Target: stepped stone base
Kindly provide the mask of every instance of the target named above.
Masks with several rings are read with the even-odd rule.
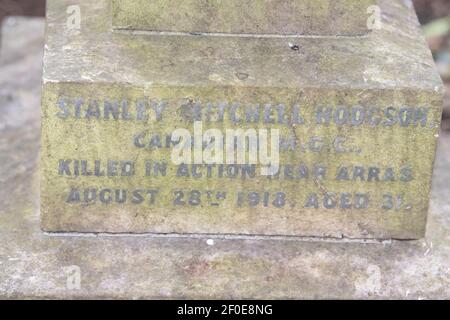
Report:
[[[2,187],[0,191],[0,297],[5,298],[302,298],[370,298],[413,299],[450,298],[450,184],[450,136],[447,132],[441,135],[433,181],[433,187],[426,239],[418,241],[360,242],[341,240],[316,241],[312,239],[280,238],[214,238],[214,244],[205,236],[167,237],[163,236],[49,235],[40,231],[39,214],[39,178],[38,167],[40,114],[39,110],[40,74],[44,21],[39,19],[20,19],[8,19],[3,28],[3,43],[0,61],[0,98],[1,102],[0,129],[0,179]],[[81,280],[79,290],[73,280],[79,270]]]

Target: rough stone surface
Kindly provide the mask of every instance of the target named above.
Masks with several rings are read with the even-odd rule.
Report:
[[[196,237],[81,235],[47,235],[40,230],[39,219],[38,155],[39,151],[39,101],[41,53],[43,44],[44,21],[31,19],[9,20],[4,29],[4,44],[0,62],[1,113],[0,124],[0,182],[0,297],[5,298],[283,298],[430,299],[450,299],[450,184],[450,135],[445,132],[441,134],[436,163],[426,239],[418,241],[357,242],[288,238],[214,237],[214,245],[207,245],[207,237]],[[73,275],[77,265],[81,273],[81,289],[67,289],[68,277]]]
[[[110,26],[111,1],[95,1],[81,1],[82,21],[81,30],[67,30],[66,1],[48,1],[48,30],[44,64],[44,92],[43,99],[41,209],[43,230],[57,232],[87,232],[182,233],[303,236],[416,239],[424,236],[431,176],[442,105],[442,84],[420,30],[410,1],[379,1],[383,15],[382,28],[365,37],[276,37],[272,38],[120,33],[112,32]],[[279,128],[282,137],[296,144],[294,151],[282,151],[280,180],[260,176],[244,179],[227,174],[222,178],[215,169],[210,179],[204,166],[198,178],[190,168],[189,177],[179,176],[179,166],[172,165],[169,148],[156,148],[152,138],[155,134],[164,146],[166,137],[176,128],[192,129],[192,121],[183,117],[183,113],[191,114],[200,104],[204,116],[210,102],[215,112],[223,101],[229,106],[224,121],[204,121],[204,127],[221,129],[263,127]],[[257,123],[240,123],[233,120],[230,111],[237,102],[241,107],[237,117],[244,117],[244,108],[259,106],[264,108]],[[135,171],[132,176],[103,175],[108,162],[117,167],[123,162],[134,163]],[[147,176],[147,161],[169,163],[166,176]],[[315,124],[320,108],[331,108],[331,124]],[[125,100],[128,112],[118,110],[117,119],[104,111],[107,103],[122,107]],[[341,116],[359,114],[363,121],[341,123]],[[276,109],[281,103],[289,120],[280,124]],[[166,107],[160,121],[151,109],[164,103]],[[266,124],[265,109],[268,105],[275,124]],[[256,193],[268,201],[255,204],[249,200]],[[138,106],[143,102],[148,118],[139,118]],[[305,122],[293,122],[296,106]],[[134,191],[146,194],[143,201],[135,203]],[[326,178],[312,173],[326,170]],[[148,193],[158,191],[155,201]],[[307,178],[298,173],[308,169]],[[100,168],[97,175],[93,169],[96,164]],[[127,192],[127,198],[116,196]]]
[[[431,91],[442,85],[429,50],[421,34],[421,30],[410,1],[379,1],[384,14],[382,29],[363,37],[336,37],[318,38],[285,36],[281,38],[188,36],[182,35],[163,36],[126,32],[111,32],[110,2],[105,0],[95,2],[84,0],[79,3],[82,14],[81,30],[68,30],[66,9],[69,1],[52,1],[47,2],[48,25],[47,44],[44,66],[44,82],[75,82],[126,83],[144,87],[155,86],[181,86],[216,87],[225,86],[248,87],[326,88],[383,89],[416,88]],[[299,50],[293,50],[291,45],[298,45]]]
[[[375,4],[376,0],[299,0],[287,1],[279,0],[271,1],[261,0],[243,1],[239,0],[215,1],[182,0],[170,2],[163,0],[152,1],[140,0],[113,0],[113,26],[118,29],[159,31],[180,32],[266,34],[323,35],[362,35],[368,33],[367,21],[373,12],[367,9]]]

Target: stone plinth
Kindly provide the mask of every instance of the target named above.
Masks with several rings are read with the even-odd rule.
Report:
[[[81,1],[82,22],[80,30],[68,30],[65,13],[68,1],[48,1],[48,32],[44,63],[44,90],[42,104],[41,200],[42,228],[52,232],[75,232],[215,234],[417,239],[424,236],[433,164],[442,108],[442,84],[421,34],[413,10],[402,1],[379,1],[386,20],[382,20],[382,28],[365,37],[327,38],[303,37],[261,37],[171,34],[141,34],[110,31],[111,1]],[[222,165],[175,165],[171,159],[172,146],[167,139],[176,128],[183,128],[192,132],[194,120],[202,122],[204,129],[278,129],[281,137],[280,168],[278,175],[269,178],[241,167]]]

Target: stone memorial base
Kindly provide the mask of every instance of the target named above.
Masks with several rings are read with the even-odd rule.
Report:
[[[175,236],[157,235],[48,234],[41,231],[39,220],[39,156],[40,112],[39,107],[44,21],[39,19],[10,18],[4,23],[0,64],[0,298],[179,298],[284,298],[305,299],[312,298],[413,299],[450,298],[450,133],[441,134],[433,181],[433,187],[426,239],[418,241],[361,241],[357,240],[284,237],[237,237],[198,235]]]

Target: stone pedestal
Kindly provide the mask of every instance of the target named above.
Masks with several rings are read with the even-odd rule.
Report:
[[[313,23],[305,30],[288,17],[295,14],[281,5],[282,0],[270,2],[281,6],[275,12],[262,5],[260,15],[268,21],[286,15],[286,25],[275,25],[272,34],[261,24],[242,24],[240,29],[229,29],[243,12],[231,7],[224,11],[209,8],[213,15],[232,19],[196,20],[197,28],[187,23],[193,19],[174,19],[173,4],[162,5],[162,1],[142,6],[141,12],[150,18],[130,17],[131,1],[80,1],[81,22],[79,30],[67,24],[67,1],[49,1],[47,38],[44,62],[44,88],[42,104],[41,203],[42,229],[51,232],[80,232],[296,236],[392,239],[418,239],[424,236],[432,171],[442,106],[442,84],[421,34],[413,8],[403,1],[378,1],[382,18],[378,29],[369,30],[360,37],[360,24],[348,20],[352,35],[330,37]],[[173,146],[170,139],[175,129],[194,131],[194,121],[199,122],[204,130],[257,129],[279,130],[281,139],[279,172],[271,177],[259,175],[259,167],[218,164],[175,165],[171,157]],[[288,1],[294,7],[301,5],[314,9],[298,12],[320,14],[318,4],[323,4],[340,29],[339,17],[346,17],[345,9],[370,5],[372,1]],[[190,1],[183,1],[183,9],[195,18],[203,13]],[[115,30],[132,18],[132,30]],[[354,10],[354,18],[362,19]]]

